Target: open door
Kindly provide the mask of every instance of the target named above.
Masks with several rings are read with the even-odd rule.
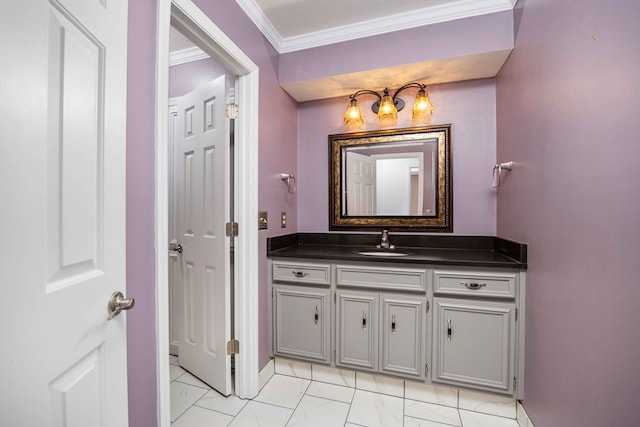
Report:
[[[11,43],[3,44],[2,120],[3,140],[0,156],[3,242],[0,259],[0,276],[4,303],[0,315],[0,333],[4,343],[0,358],[0,424],[4,426],[94,426],[121,427],[128,424],[126,353],[126,316],[121,314],[108,319],[107,305],[115,290],[125,294],[125,184],[127,1],[40,0],[25,2],[10,2],[3,5],[2,33],[11,35]],[[130,308],[133,302],[123,297],[122,308]]]
[[[231,338],[230,240],[226,235],[225,228],[230,216],[230,164],[229,159],[230,125],[225,113],[229,90],[229,80],[225,75],[177,99],[176,136],[174,147],[175,192],[177,196],[177,242],[171,248],[178,253],[180,311],[181,315],[179,338],[179,364],[225,396],[231,394],[231,356],[227,354],[227,343]]]
[[[347,199],[347,210],[346,215],[353,216],[367,216],[376,215],[376,175],[375,162],[371,157],[350,151],[346,151],[347,183]]]

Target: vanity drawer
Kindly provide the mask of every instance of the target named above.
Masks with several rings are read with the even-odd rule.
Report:
[[[515,299],[517,273],[488,272],[476,272],[470,271],[466,272],[441,270],[434,270],[434,294],[451,295],[478,296],[485,297],[504,298]]]
[[[357,266],[343,265],[336,265],[336,282],[337,286],[345,286],[362,287],[393,290],[426,291],[426,271],[421,269],[394,267]]]
[[[331,282],[331,278],[330,274],[331,268],[330,264],[305,263],[293,262],[274,261],[272,265],[272,277],[273,281],[315,284],[325,285],[329,286]]]

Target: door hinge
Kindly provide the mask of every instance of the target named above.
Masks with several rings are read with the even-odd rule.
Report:
[[[518,308],[515,308],[515,321],[519,320],[518,319]]]
[[[238,117],[238,111],[239,113],[238,105],[234,103],[231,103],[226,105],[226,114],[227,118],[232,119],[237,119]]]
[[[430,308],[430,302],[428,301],[426,301],[426,313],[428,313]]]
[[[237,339],[233,339],[227,342],[227,355],[239,354],[239,342]]]
[[[238,235],[238,225],[237,221],[232,223],[226,223],[226,236],[229,237],[237,237]]]
[[[426,364],[425,367],[425,376],[428,376],[429,370],[428,364]]]

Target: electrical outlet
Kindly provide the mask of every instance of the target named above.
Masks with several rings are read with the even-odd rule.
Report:
[[[285,228],[286,226],[286,213],[287,212],[283,211],[281,213],[281,228]]]
[[[258,222],[258,229],[267,229],[268,227],[268,215],[267,211],[259,211]]]

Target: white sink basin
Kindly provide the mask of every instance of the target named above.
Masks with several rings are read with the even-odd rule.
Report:
[[[400,252],[382,251],[359,251],[358,254],[368,256],[389,257],[397,257],[406,256],[409,254],[407,253]]]

